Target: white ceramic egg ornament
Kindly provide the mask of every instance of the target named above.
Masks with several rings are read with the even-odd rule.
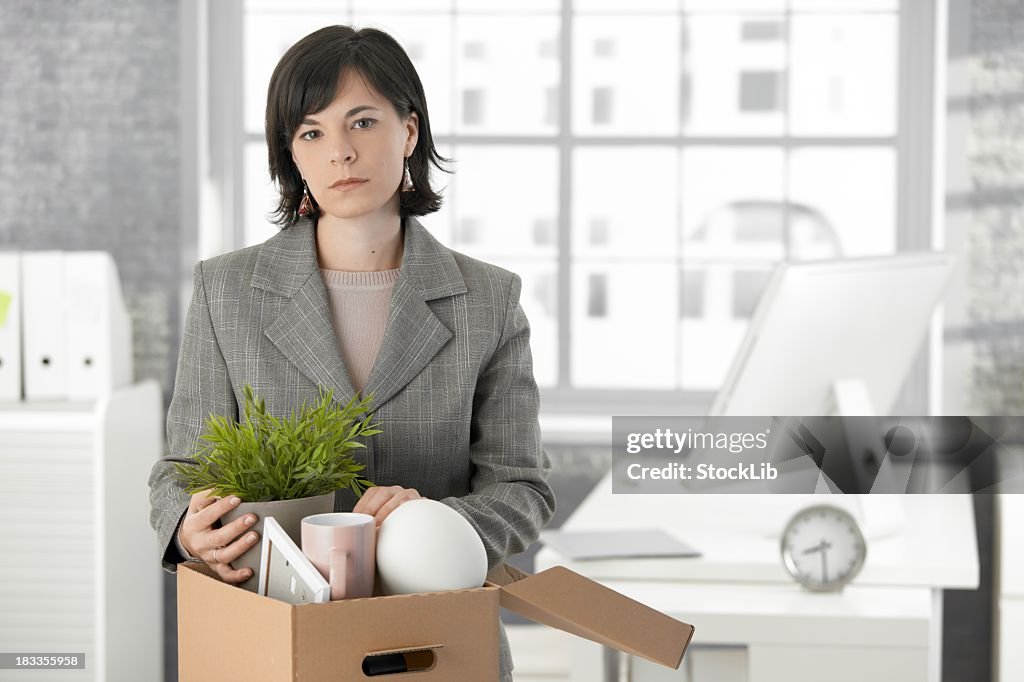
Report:
[[[415,499],[404,503],[388,515],[378,530],[376,553],[377,568],[382,592],[389,595],[453,590],[480,587],[484,582],[487,571],[487,558],[483,542],[473,527],[459,512],[440,502],[427,499]]]

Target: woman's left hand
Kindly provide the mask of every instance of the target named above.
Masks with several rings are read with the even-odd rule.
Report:
[[[422,498],[415,489],[398,486],[375,486],[368,489],[353,508],[353,512],[369,514],[375,517],[375,523],[378,528],[388,515],[402,504],[410,500]]]

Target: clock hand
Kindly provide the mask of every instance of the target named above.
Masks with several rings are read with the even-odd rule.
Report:
[[[818,544],[807,549],[803,551],[803,554],[810,554],[822,551],[830,547],[830,546],[823,538]]]
[[[822,564],[822,578],[823,582],[828,582],[827,565],[826,557],[827,553],[823,550],[821,554]]]

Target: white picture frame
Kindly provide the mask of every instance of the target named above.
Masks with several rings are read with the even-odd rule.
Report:
[[[262,596],[266,596],[296,605],[311,603],[324,603],[330,601],[330,585],[312,563],[272,516],[267,516],[264,521],[264,528],[261,549],[260,568],[257,593]]]

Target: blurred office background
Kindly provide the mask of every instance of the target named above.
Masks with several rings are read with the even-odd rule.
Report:
[[[945,248],[960,260],[952,285],[894,412],[904,414],[1018,414],[1024,397],[1024,273],[1024,150],[1024,4],[1011,0],[548,0],[316,0],[1,0],[0,20],[0,249],[104,249],[114,254],[133,321],[136,379],[157,378],[169,402],[194,261],[267,240],[277,229],[266,220],[274,194],[268,180],[262,127],[266,85],[273,66],[292,42],[327,23],[384,27],[405,45],[425,84],[435,141],[456,172],[435,181],[446,188],[444,209],[422,220],[447,245],[521,274],[549,448],[556,467],[560,523],[610,466],[610,414],[703,414],[725,376],[769,273],[780,262]],[[975,500],[982,587],[946,595],[943,680],[992,680],[992,498]],[[167,680],[174,679],[173,580],[167,577]]]

